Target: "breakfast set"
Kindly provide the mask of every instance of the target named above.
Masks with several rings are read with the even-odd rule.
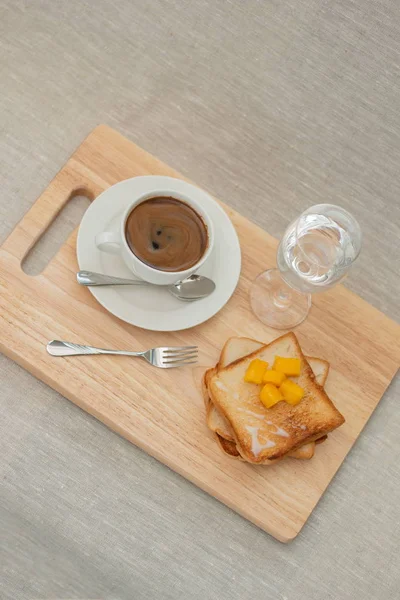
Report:
[[[311,206],[289,224],[279,243],[258,227],[110,128],[100,125],[88,136],[2,245],[0,252],[2,351],[96,418],[282,541],[289,541],[297,535],[361,431],[396,372],[399,359],[393,351],[398,330],[391,320],[339,284],[361,252],[361,233],[356,219],[341,207],[325,204]],[[66,203],[78,192],[94,198],[75,231],[39,277],[29,277],[22,269],[23,260]]]

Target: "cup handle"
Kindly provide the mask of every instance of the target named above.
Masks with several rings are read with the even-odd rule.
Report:
[[[99,250],[112,254],[119,254],[121,249],[120,236],[117,232],[103,232],[96,235],[95,239],[95,243]]]

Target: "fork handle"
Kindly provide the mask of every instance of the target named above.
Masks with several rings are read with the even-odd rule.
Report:
[[[46,345],[47,352],[53,356],[63,356],[86,355],[106,354],[111,355],[140,356],[144,354],[141,352],[132,352],[99,348],[57,340],[52,340]]]
[[[77,280],[80,285],[87,286],[95,286],[118,285],[149,285],[148,283],[142,280],[128,279],[118,277],[110,276],[99,273],[88,271],[82,270],[77,273]]]

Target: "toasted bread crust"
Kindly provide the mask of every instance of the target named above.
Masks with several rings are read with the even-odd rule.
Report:
[[[225,453],[235,459],[244,460],[240,454],[237,448],[236,443],[228,440],[217,434],[216,433],[216,438],[218,443],[223,451]],[[304,460],[308,460],[312,458],[314,454],[315,450],[315,444],[320,442],[318,439],[316,442],[312,442],[305,445],[292,452],[287,454],[288,457]],[[327,436],[320,440],[324,442]],[[269,461],[272,463],[273,461]]]
[[[287,456],[293,458],[303,460],[307,460],[311,459],[314,455],[315,451],[315,442],[310,442],[303,445],[298,448],[288,452]]]
[[[223,368],[229,364],[233,362],[231,354],[230,350],[231,350],[232,343],[241,344],[241,354],[236,358],[238,359],[242,358],[248,355],[257,350],[265,345],[265,343],[249,338],[245,337],[230,337],[225,343],[222,349],[219,361],[217,364],[217,370]],[[233,353],[236,355],[236,352]]]
[[[243,460],[243,458],[241,457],[239,452],[234,441],[230,441],[217,434],[216,433],[216,438],[218,443],[223,451],[225,453],[233,458],[241,460]]]

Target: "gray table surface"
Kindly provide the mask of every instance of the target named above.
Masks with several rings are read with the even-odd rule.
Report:
[[[365,235],[364,250],[346,285],[391,317],[399,320],[400,158],[400,4],[395,0],[179,0],[96,0],[1,0],[0,5],[0,234],[2,241],[77,146],[97,123],[107,123],[279,237],[288,221],[310,204],[333,201],[349,209],[358,217]],[[399,376],[392,384],[350,455],[297,539],[291,545],[282,545],[94,420],[6,358],[0,356],[0,599],[206,599],[231,600],[396,599],[400,593],[400,443]],[[47,255],[81,214],[82,204],[77,200],[32,258],[33,263]]]

